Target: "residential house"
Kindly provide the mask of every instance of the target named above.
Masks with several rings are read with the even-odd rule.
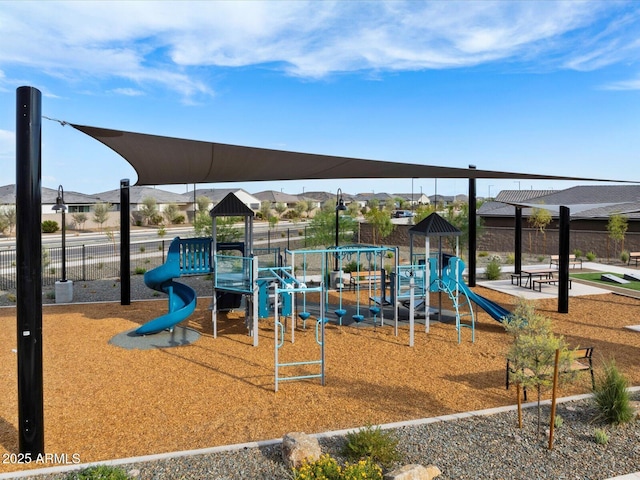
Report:
[[[194,191],[185,193],[184,196],[190,198],[194,205],[197,203],[197,198],[202,197],[208,198],[211,202],[209,208],[210,210],[230,193],[233,193],[242,203],[255,212],[259,211],[260,207],[260,201],[256,196],[249,193],[243,189],[233,188],[209,188],[207,189],[197,189]]]
[[[522,207],[523,227],[523,248],[531,253],[554,254],[558,251],[558,215],[560,205],[569,208],[571,217],[570,226],[570,250],[579,250],[584,253],[592,252],[601,257],[617,257],[620,246],[614,245],[607,228],[610,219],[613,214],[622,214],[627,218],[628,228],[625,238],[624,249],[630,251],[640,251],[640,185],[594,185],[592,186],[579,186],[557,191],[540,191],[524,190],[500,192],[495,201],[485,202],[477,211],[483,222],[483,235],[478,241],[478,249],[490,251],[513,251],[514,243],[515,205]],[[541,232],[536,230],[529,222],[536,208],[545,208],[551,212],[551,223]]]
[[[410,205],[416,206],[417,205],[429,205],[430,203],[429,197],[425,194],[421,192],[417,193],[416,192],[412,193],[396,193],[392,194],[394,201],[398,198]],[[400,208],[400,205],[395,204],[395,208]]]

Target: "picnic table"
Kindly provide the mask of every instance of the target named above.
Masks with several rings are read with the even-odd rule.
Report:
[[[550,268],[542,268],[540,269],[535,269],[521,270],[520,274],[516,273],[512,274],[511,277],[512,284],[514,284],[514,280],[517,280],[517,284],[521,287],[533,289],[533,282],[534,278],[541,279],[552,279],[554,274],[558,270]]]

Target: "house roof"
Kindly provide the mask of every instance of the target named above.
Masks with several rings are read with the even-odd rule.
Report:
[[[556,217],[559,213],[560,206],[568,206],[572,218],[607,218],[614,213],[621,213],[631,218],[640,218],[640,185],[603,185],[601,186],[580,186],[540,195],[531,194],[528,199],[526,195],[519,197],[505,192],[505,195],[499,194],[495,202],[485,202],[477,212],[482,216],[514,216],[515,205],[523,207],[523,215],[528,216],[533,208],[544,208],[548,210]]]
[[[68,125],[96,139],[119,154],[134,167],[138,176],[136,185],[157,185],[280,180],[370,178],[480,178],[505,179],[603,181],[603,179],[507,172],[415,164],[276,150],[192,140],[153,135],[74,124]]]
[[[255,197],[255,196],[250,194],[243,189],[233,188],[209,188],[205,189],[196,189],[195,192],[196,198],[204,196],[210,200],[214,203],[219,202],[223,199],[230,193],[236,194],[241,192],[247,195]],[[182,194],[191,201],[193,201],[194,191]]]
[[[186,200],[183,194],[176,193],[145,186],[130,186],[130,204],[141,204],[147,198],[152,198],[158,203],[164,204],[171,203],[183,204],[191,200]],[[116,189],[95,194],[94,196],[102,202],[108,202],[112,204],[120,204],[120,189]]]
[[[268,201],[272,203],[283,203],[285,204],[296,203],[300,200],[299,196],[288,194],[278,191],[270,190],[259,192],[253,195],[261,201]]]
[[[536,198],[541,197],[552,194],[557,192],[554,190],[501,190],[495,199],[496,202],[513,203],[526,202]]]
[[[73,191],[68,191],[64,190],[63,193],[65,204],[81,205],[88,204],[94,204],[100,201],[95,195],[89,195]],[[15,184],[0,186],[0,205],[15,205],[16,201],[15,190],[16,186]],[[58,194],[58,189],[53,189],[45,187],[41,187],[41,204],[55,204]]]

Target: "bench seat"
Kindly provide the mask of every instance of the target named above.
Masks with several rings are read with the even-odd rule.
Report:
[[[582,261],[582,260],[578,258],[577,259],[575,254],[570,254],[569,257],[569,267],[573,266],[574,268],[578,266],[581,270],[583,268]],[[550,260],[550,267],[553,266],[559,267],[559,255],[551,255]]]
[[[590,371],[592,389],[595,390],[595,377],[594,375],[592,358],[593,354],[593,347],[586,347],[584,348],[579,348],[572,352],[571,363],[567,369],[559,371],[559,374],[568,374],[576,372]],[[506,389],[509,389],[510,385],[510,375],[516,371],[511,367],[509,358],[507,359],[506,366]],[[524,400],[527,401],[527,392],[525,387],[524,390]],[[524,369],[525,374],[531,375],[534,373]]]
[[[533,283],[532,287],[535,291],[536,285],[538,286],[538,291],[542,292],[541,291],[543,283],[544,284],[555,284],[560,280],[557,278],[542,278],[534,280],[533,279]],[[569,280],[569,287],[571,290],[572,284],[572,282],[570,278]]]
[[[635,264],[636,268],[638,266],[638,262],[640,259],[640,252],[630,252],[629,254],[628,265],[630,265],[631,261],[634,260],[635,260]]]

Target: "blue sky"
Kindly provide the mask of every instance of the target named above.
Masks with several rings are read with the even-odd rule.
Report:
[[[26,84],[42,90],[43,115],[73,123],[233,144],[392,161],[482,169],[640,181],[640,1],[467,1],[406,2],[288,1],[268,2],[112,2],[0,1],[0,185],[15,183],[15,91]],[[123,158],[76,130],[45,120],[43,126],[42,185],[91,194],[116,189],[123,177],[135,182],[136,174]],[[357,192],[416,192],[449,194],[467,193],[467,180],[338,180],[205,185],[222,188],[239,186],[251,192],[272,189],[293,193],[316,190]],[[495,195],[502,189],[563,189],[576,182],[477,180],[478,196]],[[182,193],[194,186],[158,187]]]

